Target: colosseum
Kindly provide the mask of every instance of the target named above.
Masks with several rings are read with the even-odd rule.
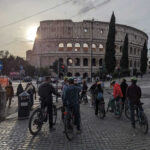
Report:
[[[92,67],[92,73],[97,72],[100,68],[100,67],[104,66],[104,60],[105,48],[107,37],[109,27],[109,23],[107,22],[94,21],[90,20],[85,20],[81,22],[74,22],[71,20],[49,20],[47,21],[41,21],[39,27],[37,31],[37,36],[33,45],[33,49],[26,52],[26,57],[28,62],[36,67],[48,67],[52,65],[54,61],[58,60],[64,63],[68,68],[67,75],[78,76],[91,77],[91,65]],[[134,67],[139,71],[140,63],[140,56],[143,45],[145,41],[148,41],[148,35],[142,31],[132,27],[120,24],[116,24],[116,39],[115,43],[116,51],[116,57],[117,63],[116,68],[119,67],[120,59],[121,59],[123,42],[127,32],[129,39],[129,66],[132,71]]]

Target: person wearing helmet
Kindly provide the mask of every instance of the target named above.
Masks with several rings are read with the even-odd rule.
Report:
[[[113,99],[111,101],[112,105],[110,106],[112,106],[111,110],[112,109],[111,111],[113,112],[114,101],[119,99],[120,98],[124,97],[123,96],[121,88],[119,84],[117,83],[115,83],[117,82],[113,80],[112,82],[111,80],[111,85],[113,88]]]
[[[79,98],[79,92],[81,91],[81,87],[80,87],[76,85],[74,85],[74,80],[73,78],[69,78],[68,80],[69,84],[66,89],[64,95],[64,107],[65,105],[68,110],[72,110],[74,114],[75,120],[75,122],[74,122],[77,127],[77,132],[80,133],[80,113]]]
[[[124,105],[126,98],[126,93],[128,86],[127,82],[126,84],[126,79],[123,79],[121,85],[120,84],[123,95],[122,102],[122,109],[124,109]]]
[[[140,103],[141,93],[141,88],[138,86],[137,86],[136,82],[137,84],[137,79],[136,77],[132,77],[131,80],[131,84],[127,89],[126,97],[128,98],[130,107],[131,123],[132,127],[135,128],[135,122],[134,109],[134,105],[138,105],[140,110],[143,111],[143,109],[141,105],[140,106],[141,101]]]

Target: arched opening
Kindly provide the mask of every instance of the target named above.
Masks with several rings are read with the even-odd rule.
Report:
[[[85,43],[83,45],[83,50],[88,51],[88,45],[89,44]]]
[[[78,77],[80,76],[80,73],[76,72],[78,73],[75,73],[75,76]]]
[[[92,44],[92,51],[96,51],[96,44]]]
[[[94,57],[92,60],[92,66],[96,66],[96,59]]]
[[[120,53],[122,53],[122,46],[120,46]]]
[[[80,66],[80,59],[79,58],[75,58],[75,66]]]
[[[99,59],[99,66],[102,66],[103,64],[103,59]]]
[[[88,78],[88,73],[83,73],[83,78],[85,78],[83,79]]]
[[[88,60],[89,59],[85,58],[83,60],[83,66],[88,66]]]
[[[104,47],[101,43],[99,46],[99,50],[102,51],[104,50]]]
[[[72,73],[70,72],[68,72],[67,75],[68,77],[72,77]]]
[[[134,55],[136,55],[136,48],[134,48]]]
[[[75,51],[79,51],[80,49],[80,44],[79,43],[75,43]]]
[[[58,45],[60,51],[64,50],[64,44],[63,43],[59,43],[59,47]]]
[[[63,58],[59,58],[59,63],[62,64],[63,64]]]
[[[67,61],[67,66],[72,66],[73,60],[70,58],[68,58]]]
[[[72,43],[67,43],[67,50],[70,51],[72,50]]]
[[[136,61],[134,61],[134,68],[136,68],[137,64],[136,65]]]

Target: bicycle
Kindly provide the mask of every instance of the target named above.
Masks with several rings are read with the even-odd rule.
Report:
[[[146,115],[143,110],[142,110],[138,107],[143,107],[141,106],[145,103],[141,103],[138,105],[134,105],[134,111],[135,119],[135,123],[138,122],[141,130],[144,134],[147,134],[148,132],[148,127],[149,129],[148,124],[148,120]],[[128,118],[131,119],[131,117]],[[129,106],[128,109],[129,111]]]
[[[115,99],[112,103],[112,101],[113,97],[112,96],[109,100],[107,108],[107,113],[111,107],[112,110],[111,111],[113,110],[116,118],[119,118],[117,119],[121,118],[122,114],[122,99],[120,98]],[[109,92],[106,93],[111,94]]]
[[[29,130],[32,135],[37,135],[41,129],[43,124],[46,122],[47,122],[48,114],[48,109],[47,105],[44,104],[44,106],[40,106],[42,107],[36,109],[32,114],[29,120]],[[53,125],[57,124],[56,123],[57,117],[57,110],[56,105],[53,104],[52,106],[53,116]]]
[[[83,95],[81,91],[80,99],[80,103],[82,103],[87,104],[88,102],[87,93],[83,93]]]
[[[64,119],[63,120],[64,124],[64,128],[65,132],[64,130],[66,136],[69,141],[71,141],[73,139],[74,135],[74,115],[72,109],[69,109],[69,111],[66,107],[65,109],[64,114]]]
[[[105,102],[101,100],[98,105],[98,116],[101,118],[99,119],[103,119],[105,116]]]

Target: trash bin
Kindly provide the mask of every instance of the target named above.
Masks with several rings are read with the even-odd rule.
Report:
[[[29,118],[30,112],[30,95],[25,91],[21,93],[18,97],[18,119],[25,119]]]
[[[3,89],[2,88],[0,85],[0,121],[4,120],[5,118],[6,112],[5,114],[6,104],[6,91]]]

